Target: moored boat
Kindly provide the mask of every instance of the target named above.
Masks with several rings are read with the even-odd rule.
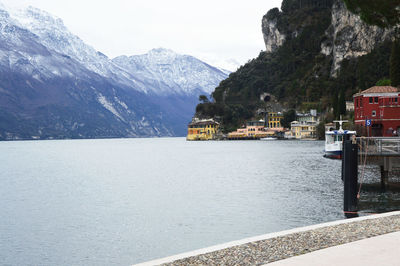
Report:
[[[265,137],[263,138],[259,139],[265,141],[278,140],[278,138],[276,137]]]
[[[342,154],[343,140],[349,138],[351,138],[351,136],[356,135],[356,131],[343,130],[342,125],[344,122],[348,122],[349,121],[340,120],[338,121],[332,121],[339,123],[340,127],[339,130],[330,130],[325,132],[325,144],[324,157],[329,158],[336,159],[340,159],[342,158]]]

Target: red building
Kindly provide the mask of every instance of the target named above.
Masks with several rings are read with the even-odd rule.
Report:
[[[365,127],[367,120],[371,120],[371,124],[367,131],[370,136],[386,136],[384,137],[400,136],[400,89],[398,88],[387,86],[376,86],[356,94],[353,96],[355,109],[354,112],[355,120],[355,124]]]

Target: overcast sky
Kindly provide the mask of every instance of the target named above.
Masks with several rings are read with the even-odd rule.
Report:
[[[242,64],[248,60],[257,56],[260,51],[265,49],[261,31],[261,18],[270,9],[274,7],[280,7],[282,0],[203,0],[199,1],[187,0],[0,0],[7,6],[25,6],[30,5],[44,10],[63,19],[66,26],[88,44],[112,58],[123,54],[127,55],[142,54],[153,48],[163,47],[171,49],[179,53],[192,55],[215,64],[232,59]]]

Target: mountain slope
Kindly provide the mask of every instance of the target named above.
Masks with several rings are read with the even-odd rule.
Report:
[[[10,13],[0,6],[0,139],[59,138],[137,137],[166,136],[183,136],[186,132],[186,125],[193,115],[193,108],[197,102],[199,94],[206,94],[225,77],[220,71],[207,65],[208,72],[198,67],[203,63],[193,58],[162,64],[163,71],[177,74],[176,69],[189,73],[184,79],[193,80],[200,76],[204,79],[208,79],[208,75],[215,77],[208,85],[184,82],[180,84],[177,80],[169,80],[145,71],[138,73],[117,64],[85,43],[76,36],[69,32],[60,19],[54,18],[50,14],[34,8]],[[153,56],[155,66],[162,59]]]
[[[239,126],[244,120],[257,116],[257,110],[265,108],[265,104],[259,97],[264,93],[270,93],[288,108],[306,109],[315,108],[321,111],[329,110],[342,90],[345,94],[347,99],[351,100],[354,93],[372,86],[379,80],[388,76],[390,49],[390,43],[393,36],[392,32],[384,31],[367,25],[346,10],[341,0],[317,1],[283,0],[281,9],[272,9],[264,17],[262,21],[262,30],[267,50],[233,73],[216,88],[213,94],[216,104],[202,104],[197,107],[197,116],[217,116],[222,117],[226,132]]]

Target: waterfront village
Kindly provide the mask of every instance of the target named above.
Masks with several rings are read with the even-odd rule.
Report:
[[[193,118],[192,122],[188,125],[188,131],[187,140],[237,140],[284,139],[313,140],[317,140],[317,127],[321,119],[321,115],[314,108],[306,112],[296,112],[296,120],[290,122],[290,128],[285,128],[282,126],[283,110],[273,111],[260,111],[261,119],[248,121],[235,131],[223,134],[220,129],[220,122],[213,119],[203,119]],[[399,88],[388,86],[375,86],[366,90],[353,95],[353,102],[346,102],[346,111],[354,114],[354,124],[358,129],[358,135],[379,136],[390,137],[399,136],[400,130],[400,92]],[[324,124],[325,130],[334,129],[336,125],[333,123]],[[266,95],[261,95],[262,99]],[[366,121],[370,122],[366,126]]]
[[[195,118],[193,120],[188,127],[188,131],[187,140],[221,140],[225,139],[230,140],[255,140],[272,138],[270,139],[293,139],[316,140],[316,129],[319,122],[319,117],[316,110],[312,109],[309,113],[296,113],[297,120],[291,122],[291,130],[282,127],[283,112],[266,112],[265,119],[257,120],[247,121],[245,125],[235,131],[231,132],[226,135],[222,134],[219,130],[220,123],[219,123],[212,119],[206,119],[202,120]]]

